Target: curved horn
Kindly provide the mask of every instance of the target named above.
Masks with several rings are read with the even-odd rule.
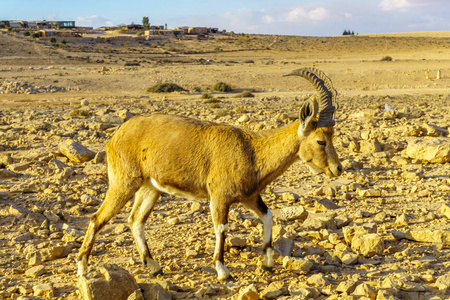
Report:
[[[299,76],[304,78],[308,80],[316,89],[319,95],[319,115],[317,125],[319,127],[327,127],[332,126],[336,123],[333,119],[334,113],[336,109],[333,105],[333,98],[337,93],[333,87],[330,80],[322,71],[312,68],[305,68],[301,69],[295,70],[282,76]]]

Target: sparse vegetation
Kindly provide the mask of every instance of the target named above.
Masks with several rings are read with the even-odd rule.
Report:
[[[235,96],[235,98],[248,98],[255,97],[254,94],[253,94],[249,91],[243,91],[243,92]]]
[[[74,110],[70,113],[71,118],[72,117],[89,117],[91,115],[91,111],[88,109],[79,108]]]
[[[159,83],[147,89],[147,92],[156,93],[167,93],[179,91],[186,91],[185,89],[174,83]]]
[[[383,61],[392,61],[393,60],[391,56],[385,56],[380,60]]]
[[[207,93],[203,93],[201,96],[201,99],[212,99],[213,97],[211,93],[209,92],[205,92]]]
[[[213,86],[213,90],[215,91],[222,92],[228,92],[232,91],[232,89],[230,85],[226,83],[222,82],[218,82]]]

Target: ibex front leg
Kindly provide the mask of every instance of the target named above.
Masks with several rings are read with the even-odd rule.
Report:
[[[210,206],[211,212],[216,238],[215,250],[214,254],[213,263],[214,261],[219,282],[230,278],[230,273],[224,263],[224,245],[226,236],[226,232],[228,228],[228,216],[229,206],[225,205],[226,204],[216,202],[216,199],[211,199]]]
[[[272,234],[272,230],[273,222],[272,213],[263,201],[259,194],[254,201],[243,202],[244,206],[251,210],[255,212],[259,218],[263,223],[263,243],[262,247],[264,255],[262,265],[263,269],[268,271],[272,271],[273,263],[273,257]]]

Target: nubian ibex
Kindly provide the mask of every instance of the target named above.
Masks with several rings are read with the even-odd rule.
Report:
[[[96,234],[134,196],[134,204],[128,220],[143,263],[153,274],[162,273],[160,265],[151,256],[144,234],[145,223],[158,199],[162,193],[169,193],[180,197],[209,200],[211,213],[216,237],[215,251],[213,259],[219,280],[230,279],[230,273],[224,263],[224,244],[228,223],[228,215],[231,204],[240,203],[257,215],[263,224],[263,268],[273,268],[272,227],[272,213],[260,196],[265,187],[280,175],[294,162],[300,158],[314,174],[324,173],[332,177],[341,175],[342,167],[332,142],[335,110],[333,103],[336,93],[329,78],[321,71],[309,67],[293,71],[287,75],[296,75],[307,79],[317,90],[319,97],[313,100],[309,99],[301,106],[299,119],[289,125],[273,130],[256,133],[237,127],[173,115],[158,114],[134,117],[122,125],[107,144],[107,163],[109,186],[104,202],[99,209],[92,217],[78,256],[78,276],[86,272],[88,259]]]

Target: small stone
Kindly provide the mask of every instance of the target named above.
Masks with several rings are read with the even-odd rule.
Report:
[[[372,189],[368,189],[366,190],[358,190],[358,195],[361,197],[381,197],[381,190]]]
[[[276,281],[274,282],[273,282],[260,293],[260,297],[264,299],[275,299],[287,293],[287,289],[285,286],[284,282],[280,281]]]
[[[396,225],[404,226],[408,226],[409,225],[408,221],[408,217],[404,214],[403,214],[398,217],[397,218],[395,222]]]
[[[376,298],[377,294],[376,290],[371,286],[365,283],[363,283],[357,286],[352,294],[353,295],[355,296],[366,297],[373,300]]]
[[[284,207],[286,208],[279,209],[275,209],[272,211],[274,216],[279,219],[288,221],[293,220],[299,220],[303,221],[308,217],[308,213],[304,208],[303,206],[299,205],[298,206]]]
[[[311,276],[307,279],[307,283],[311,285],[319,287],[323,287],[331,283],[327,280],[322,273],[318,273]]]
[[[106,264],[96,269],[92,267],[90,269],[85,275],[78,277],[78,286],[81,298],[87,300],[89,299],[94,300],[98,299],[107,300],[126,299],[139,288],[133,276],[123,269],[114,264]]]
[[[450,219],[450,204],[446,203],[443,203],[440,208],[439,211],[439,212],[447,218]]]
[[[339,293],[344,293],[348,294],[352,293],[356,286],[358,282],[359,281],[351,279],[349,280],[344,280],[340,282],[336,289],[336,291],[341,292]]]
[[[245,123],[249,121],[250,121],[250,117],[247,115],[242,115],[238,120],[239,123]]]
[[[190,209],[193,212],[203,212],[204,210],[204,209],[201,203],[196,201],[194,202],[192,202]]]
[[[315,208],[319,210],[334,210],[339,208],[339,206],[337,205],[332,201],[325,198],[322,199],[316,202]]]
[[[352,265],[357,263],[359,258],[358,254],[354,252],[344,251],[341,257],[341,261],[346,265]]]
[[[169,288],[170,286],[166,284],[164,284],[160,281],[157,281],[160,283],[140,283],[139,286],[142,289],[144,297],[145,300],[172,300],[173,298],[171,292],[167,291],[164,287]]]
[[[198,254],[198,252],[192,249],[186,249],[185,256],[187,258],[195,258]]]
[[[309,261],[302,258],[285,256],[283,260],[283,267],[287,270],[289,270],[295,273],[302,274],[307,274],[312,267],[313,267],[313,263]]]
[[[40,265],[36,266],[35,266],[25,271],[25,275],[29,277],[35,278],[38,277],[43,274],[47,272],[47,270],[44,266]]]
[[[366,257],[371,257],[375,255],[382,255],[385,248],[384,241],[378,234],[374,233],[373,234],[359,235],[355,235],[352,240],[351,247],[354,251],[359,251],[360,254]]]
[[[38,297],[42,297],[46,299],[50,299],[53,298],[54,294],[53,284],[39,284],[34,286],[33,287],[33,296]]]
[[[86,147],[70,139],[58,144],[58,148],[61,153],[68,158],[73,162],[79,163],[86,162],[93,159],[95,156],[95,152],[94,152],[90,150]]]
[[[89,105],[89,101],[86,99],[81,100],[81,104],[80,102],[81,106],[88,106]]]
[[[437,288],[444,293],[446,294],[450,287],[450,274],[446,274],[439,277],[438,277],[434,285]]]
[[[280,254],[282,256],[290,256],[294,247],[294,241],[291,239],[281,236],[274,242],[273,241],[273,246],[276,252]]]
[[[169,221],[167,221],[169,225],[175,225],[180,223],[180,219],[178,217],[174,217],[169,219],[167,220]]]
[[[99,201],[94,197],[87,194],[83,194],[80,198],[81,203],[84,205],[88,206],[92,206],[97,205]]]
[[[245,239],[240,238],[236,237],[231,237],[233,238],[227,239],[227,244],[231,246],[232,247],[237,247],[242,248],[246,246],[247,244]]]
[[[249,285],[244,287],[240,287],[237,299],[240,300],[259,300],[260,298],[256,288],[254,284]]]

